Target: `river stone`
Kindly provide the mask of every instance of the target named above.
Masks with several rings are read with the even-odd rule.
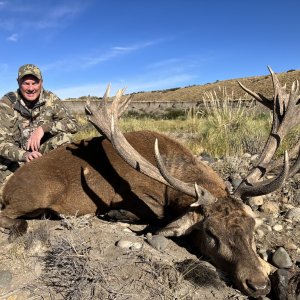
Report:
[[[251,207],[254,206],[260,206],[264,204],[264,197],[262,196],[258,196],[254,197],[250,197],[248,201],[248,203]]]
[[[275,266],[279,268],[284,269],[292,267],[293,264],[291,258],[283,247],[279,247],[274,253],[272,257],[272,260]]]
[[[260,211],[271,214],[278,214],[279,210],[279,205],[277,203],[268,201],[269,202],[265,202],[260,208]]]
[[[237,174],[234,174],[230,175],[229,179],[231,183],[234,190],[241,184],[242,180],[242,179],[240,175],[236,173]]]
[[[165,237],[161,235],[151,235],[147,234],[147,242],[154,248],[160,251],[164,251],[167,247],[169,243],[169,240]]]
[[[142,243],[137,241],[133,241],[129,239],[125,238],[121,238],[115,245],[123,249],[138,250],[140,250],[142,247]]]
[[[277,232],[282,231],[283,230],[283,226],[280,224],[276,224],[273,226],[273,230]]]
[[[9,271],[5,270],[1,270],[0,273],[0,288],[3,288],[7,286],[11,283],[12,277],[12,273]]]
[[[299,300],[300,296],[299,292],[300,274],[300,273],[295,270],[291,269],[287,270],[288,269],[277,269],[270,277],[272,285],[272,295],[271,299],[282,300]]]
[[[298,222],[300,222],[300,207],[296,207],[298,208],[293,208],[288,211],[285,216],[285,218]]]

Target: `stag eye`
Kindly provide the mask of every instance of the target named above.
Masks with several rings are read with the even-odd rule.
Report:
[[[207,243],[211,248],[216,247],[218,247],[219,243],[219,241],[217,237],[213,234],[211,230],[207,229],[205,231],[206,235]]]

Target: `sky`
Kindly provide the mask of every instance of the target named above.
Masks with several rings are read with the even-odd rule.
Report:
[[[102,96],[107,85],[111,82],[113,94],[119,88],[127,87],[127,93],[158,90],[202,84],[223,80],[268,74],[268,64],[276,72],[284,72],[291,69],[300,69],[300,0],[294,0],[115,0],[0,0],[0,96],[18,88],[16,79],[18,69],[22,64],[30,63],[38,65],[42,71],[45,89],[55,92],[61,99],[84,96]]]

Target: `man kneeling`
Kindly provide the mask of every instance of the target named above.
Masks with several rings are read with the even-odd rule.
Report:
[[[53,93],[44,89],[42,75],[40,69],[36,66],[31,64],[27,64],[19,67],[17,80],[19,88],[14,92],[10,92],[4,95],[0,102],[0,190],[2,190],[3,184],[8,178],[22,163],[31,161],[40,157],[45,153],[65,143],[71,142],[72,134],[76,133],[78,129],[76,120],[62,103],[62,101]]]

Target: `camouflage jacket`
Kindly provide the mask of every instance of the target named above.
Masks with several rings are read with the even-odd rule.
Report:
[[[71,133],[77,132],[78,126],[75,119],[65,107],[60,99],[54,93],[42,89],[39,99],[31,109],[27,106],[22,98],[19,90],[4,95],[0,102],[0,156],[1,156],[12,161],[25,161],[26,147],[27,140],[35,129],[40,126],[43,128],[45,135],[52,136],[62,132]]]

